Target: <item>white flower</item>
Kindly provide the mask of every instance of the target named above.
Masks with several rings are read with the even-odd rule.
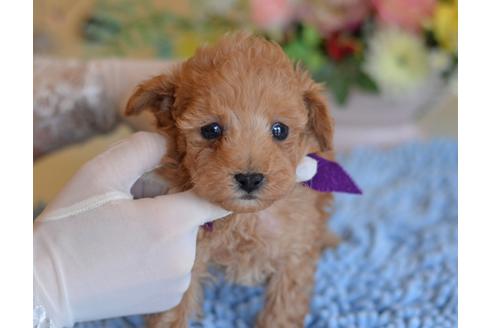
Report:
[[[415,35],[396,28],[383,28],[378,30],[370,41],[368,52],[366,57],[365,68],[367,71],[379,85],[383,92],[394,94],[411,91],[420,85],[429,74],[429,56],[425,47],[423,40]]]

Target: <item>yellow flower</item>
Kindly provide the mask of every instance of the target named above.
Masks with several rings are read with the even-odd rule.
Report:
[[[176,42],[175,55],[179,58],[187,58],[193,55],[195,51],[200,45],[200,36],[195,33],[191,32],[183,32],[179,38],[177,38]]]
[[[450,2],[439,2],[439,3],[435,11],[432,23],[434,33],[437,40],[442,47],[447,50],[451,52],[455,52],[457,48],[458,38],[458,5],[457,0],[453,0]]]

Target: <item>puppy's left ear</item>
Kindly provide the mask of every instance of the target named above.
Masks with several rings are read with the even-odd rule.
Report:
[[[333,120],[330,116],[326,98],[324,95],[325,90],[321,85],[316,83],[310,78],[309,74],[298,66],[296,68],[303,92],[303,97],[304,103],[308,112],[308,127],[314,135],[322,152],[333,150]]]

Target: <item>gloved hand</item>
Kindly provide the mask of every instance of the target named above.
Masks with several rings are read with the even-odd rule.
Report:
[[[135,183],[139,177],[157,166],[166,151],[165,139],[157,134],[140,132],[121,142],[86,164],[63,189],[58,196],[43,212],[34,224],[34,304],[43,306],[53,323],[59,327],[71,326],[76,322],[136,314],[160,312],[171,308],[179,303],[190,282],[191,270],[194,262],[197,233],[203,223],[226,216],[229,212],[194,195],[192,191],[149,198],[133,199],[140,194],[162,194],[162,185],[150,184],[144,179]],[[316,162],[307,157],[299,166],[297,173],[299,181],[310,179],[316,172]]]

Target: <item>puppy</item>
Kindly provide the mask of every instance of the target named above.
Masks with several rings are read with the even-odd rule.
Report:
[[[336,245],[338,239],[327,231],[326,222],[328,215],[324,210],[331,202],[331,195],[317,192],[295,182],[295,168],[307,153],[315,152],[328,158],[332,158],[332,121],[321,89],[300,66],[293,65],[278,44],[242,32],[225,36],[214,46],[199,48],[194,56],[170,71],[142,83],[128,101],[126,112],[129,116],[148,108],[154,112],[158,129],[169,139],[169,150],[160,173],[172,186],[173,191],[184,191],[192,188],[198,195],[233,212],[228,217],[201,228],[198,236],[197,253],[190,284],[180,304],[166,312],[152,317],[149,321],[152,327],[187,327],[190,316],[199,313],[202,292],[200,282],[207,277],[207,265],[213,264],[223,268],[226,278],[239,284],[252,285],[266,283],[266,304],[257,319],[256,327],[301,327],[308,311],[316,264],[323,247]]]

